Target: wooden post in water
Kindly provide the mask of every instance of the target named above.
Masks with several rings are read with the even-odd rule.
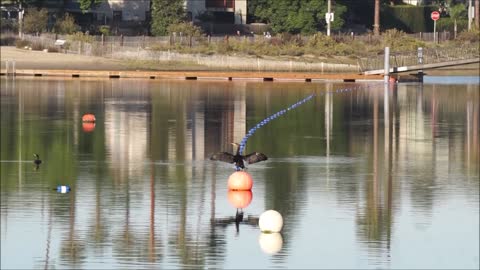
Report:
[[[390,70],[389,63],[390,51],[389,47],[385,47],[384,60],[384,83],[388,83],[389,81],[389,68]]]

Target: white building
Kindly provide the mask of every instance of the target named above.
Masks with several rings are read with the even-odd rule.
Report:
[[[197,17],[207,11],[214,14],[215,22],[229,24],[246,24],[247,10],[247,0],[184,0],[187,13],[192,20],[199,21]],[[151,12],[151,0],[137,0],[133,1],[129,0],[107,0],[99,5],[94,12],[97,13],[97,19],[103,19],[107,21],[120,22],[142,22],[149,20]]]

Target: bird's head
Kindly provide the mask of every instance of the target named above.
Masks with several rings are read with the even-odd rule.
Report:
[[[33,155],[35,159],[39,159],[39,155],[35,153]]]

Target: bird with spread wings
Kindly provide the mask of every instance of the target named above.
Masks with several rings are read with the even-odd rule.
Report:
[[[232,154],[227,152],[219,152],[215,154],[210,157],[210,160],[216,160],[225,162],[230,163],[234,163],[236,168],[239,170],[241,169],[245,169],[244,161],[245,161],[249,164],[257,163],[258,162],[267,160],[268,158],[265,154],[257,152],[254,152],[244,156],[240,154],[239,149],[240,151],[240,145],[236,143],[231,144],[237,147],[236,154]]]

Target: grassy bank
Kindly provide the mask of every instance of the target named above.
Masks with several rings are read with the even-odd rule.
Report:
[[[282,34],[270,38],[258,37],[239,37],[211,38],[203,36],[171,40],[154,37],[128,37],[130,41],[134,41],[135,45],[124,43],[123,38],[113,37],[99,41],[97,37],[85,35],[80,33],[64,37],[67,41],[63,49],[53,46],[54,38],[47,35],[20,40],[15,37],[5,35],[1,36],[2,44],[15,44],[17,48],[26,48],[32,50],[44,50],[50,52],[57,52],[65,50],[70,53],[91,56],[99,56],[121,60],[128,69],[151,70],[236,70],[323,71],[324,66],[337,64],[346,66],[359,65],[363,67],[362,61],[369,61],[381,58],[385,47],[389,47],[392,54],[404,54],[411,58],[416,56],[417,47],[422,47],[426,50],[434,50],[437,56],[440,49],[448,54],[461,48],[468,48],[469,53],[478,56],[479,40],[479,31],[461,32],[455,40],[449,40],[438,43],[428,42],[396,30],[388,30],[378,37],[370,36],[360,36],[338,35],[329,37],[320,33],[310,36],[305,36]],[[336,66],[325,72],[333,72],[340,67]],[[351,66],[346,68],[351,71]]]

